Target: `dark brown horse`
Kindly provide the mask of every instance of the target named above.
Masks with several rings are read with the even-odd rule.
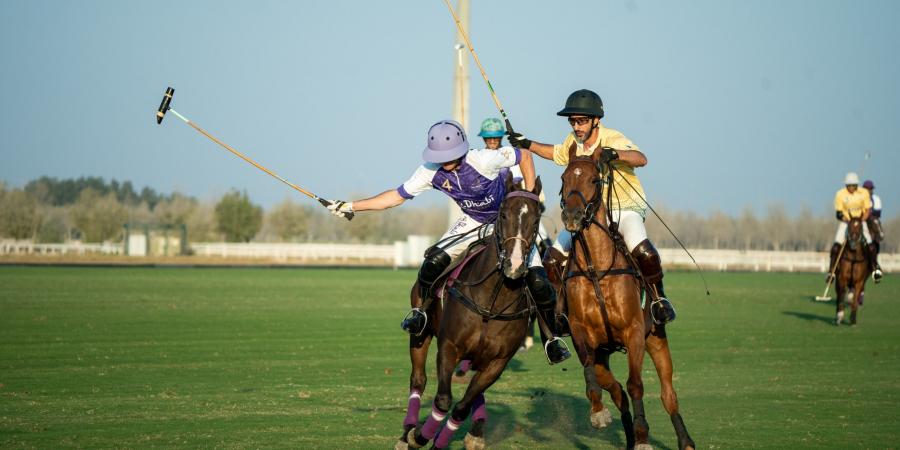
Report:
[[[591,403],[591,423],[599,429],[611,423],[611,415],[601,401],[601,388],[609,392],[614,403],[620,412],[628,448],[648,449],[649,426],[646,420],[643,403],[644,390],[641,375],[644,351],[648,352],[656,367],[661,384],[661,396],[664,407],[669,414],[676,432],[680,449],[694,449],[695,445],[688,434],[679,411],[677,398],[672,381],[673,367],[664,326],[653,324],[649,311],[650,297],[641,305],[642,292],[655,296],[655,291],[642,281],[641,276],[615,227],[610,227],[602,186],[609,181],[609,165],[600,161],[601,151],[595,151],[591,157],[576,157],[574,143],[569,150],[569,163],[562,176],[562,217],[566,229],[573,233],[573,244],[564,273],[562,294],[565,299],[574,344],[584,369],[587,396]],[[629,372],[626,392],[610,371],[609,356],[618,349],[627,351]],[[633,419],[629,409],[629,397],[634,408]]]
[[[535,243],[540,216],[539,199],[541,184],[539,178],[533,191],[520,190],[509,175],[506,180],[507,195],[503,201],[491,235],[485,240],[483,249],[471,258],[454,276],[453,286],[442,288],[442,301],[432,301],[428,308],[429,322],[421,336],[410,336],[410,356],[413,369],[410,380],[410,391],[420,397],[426,384],[425,365],[430,340],[436,336],[439,344],[437,361],[438,389],[429,416],[422,426],[415,428],[418,417],[418,400],[413,406],[412,397],[404,425],[406,435],[394,448],[400,448],[405,444],[417,449],[433,439],[435,448],[445,448],[456,430],[472,412],[475,423],[466,438],[467,445],[483,446],[483,421],[478,420],[484,404],[483,392],[497,380],[525,337],[527,321],[533,309],[526,297],[524,275],[527,271],[528,256]],[[467,358],[478,371],[472,378],[464,395],[452,408],[451,380],[456,364]],[[412,306],[420,306],[415,286],[412,291]],[[448,413],[450,418],[438,436],[438,429]]]
[[[873,269],[870,263],[867,246],[862,229],[862,219],[854,218],[848,223],[845,248],[838,261],[835,275],[836,281],[836,315],[835,324],[839,325],[843,322],[845,303],[851,307],[850,325],[856,325],[858,308],[864,291],[866,281]]]

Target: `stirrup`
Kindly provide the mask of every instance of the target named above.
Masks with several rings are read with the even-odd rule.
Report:
[[[544,351],[548,361],[549,365],[560,363],[572,356],[565,341],[555,336],[546,341],[544,344]],[[559,342],[561,346],[561,353],[557,362],[550,358],[549,352],[549,348],[550,344],[555,342]]]
[[[419,336],[423,333],[427,326],[428,320],[428,316],[426,312],[417,307],[410,310],[404,318],[401,324],[401,329],[414,336]],[[415,333],[410,329],[412,320],[420,316],[423,317],[424,321],[422,324],[420,329]]]
[[[651,317],[655,325],[664,325],[674,321],[676,317],[676,313],[674,307],[669,300],[665,297],[659,297],[652,301],[650,309]],[[665,317],[658,319],[654,313],[654,309],[661,309],[665,312],[667,303],[669,309],[671,309],[671,318]]]

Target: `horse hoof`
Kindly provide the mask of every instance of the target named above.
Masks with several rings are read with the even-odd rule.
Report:
[[[591,425],[595,428],[602,429],[611,424],[613,420],[612,416],[608,408],[604,408],[603,410],[593,413],[590,415]]]
[[[417,449],[424,447],[425,444],[427,444],[427,441],[420,445],[416,439],[416,428],[413,428],[408,432],[407,437],[407,443],[409,448]]]
[[[398,440],[394,447],[395,450],[408,450],[409,448],[408,443],[401,440]]]
[[[634,448],[634,450],[653,450],[653,448],[651,445],[647,444],[637,444]]]
[[[471,434],[467,433],[464,439],[464,446],[466,450],[481,450],[485,449],[485,441],[483,437],[476,437]]]

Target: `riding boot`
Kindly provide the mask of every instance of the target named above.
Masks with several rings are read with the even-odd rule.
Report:
[[[830,284],[834,279],[833,273],[835,272],[835,265],[841,248],[841,244],[835,242],[832,247],[830,251],[830,263],[828,269],[828,274],[826,278],[826,283]]]
[[[433,285],[438,278],[450,264],[452,260],[450,256],[440,248],[433,248],[427,251],[422,265],[419,272],[418,277],[420,292],[420,296],[423,306],[422,308],[413,308],[404,319],[401,324],[402,329],[412,335],[421,335],[427,324],[427,314],[425,313],[427,300],[432,294],[432,289]]]
[[[676,317],[676,313],[674,307],[665,295],[662,281],[663,275],[659,253],[648,239],[645,239],[634,248],[631,253],[638,263],[640,271],[646,282],[655,288],[656,294],[656,298],[652,300],[651,307],[651,315],[655,323],[660,324],[665,324],[673,321]]]
[[[556,294],[548,279],[547,274],[543,267],[530,267],[526,275],[526,284],[530,293],[536,304],[539,313],[550,330],[552,336],[548,337],[541,333],[545,351],[550,364],[556,364],[568,359],[571,355],[564,341],[558,337],[558,329],[555,318]]]
[[[545,253],[542,263],[547,273],[547,277],[554,289],[560,289],[564,280],[564,272],[566,268],[567,257],[561,251],[554,247],[549,246]],[[571,336],[571,331],[564,302],[564,297],[557,296],[557,304],[555,321],[560,337]]]
[[[875,283],[879,283],[883,277],[883,273],[881,269],[877,259],[878,253],[877,247],[875,243],[870,243],[872,244],[868,244],[868,253],[870,264],[873,269],[872,275]]]

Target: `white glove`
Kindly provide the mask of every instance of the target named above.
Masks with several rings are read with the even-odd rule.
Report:
[[[347,202],[339,200],[332,200],[330,205],[326,207],[330,212],[336,216],[344,218],[352,218],[353,214],[353,202]]]

